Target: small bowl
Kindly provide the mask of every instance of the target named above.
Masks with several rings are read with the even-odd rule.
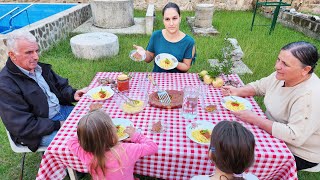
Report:
[[[136,50],[132,50],[129,54],[130,59],[137,62],[144,61],[146,58],[146,53],[141,54],[141,53]],[[138,56],[141,56],[139,57],[134,57],[134,53],[135,54],[138,53]]]

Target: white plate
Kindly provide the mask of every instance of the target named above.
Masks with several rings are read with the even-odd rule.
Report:
[[[200,129],[205,130],[203,129],[207,129],[210,133],[210,135],[214,127],[214,124],[210,123],[212,122],[204,121],[196,121],[194,122],[193,122],[187,125],[186,129],[186,133],[188,137],[189,138],[193,141],[199,144],[205,145],[209,145],[211,143],[209,142],[210,143],[205,143],[197,141],[196,139],[192,137],[192,131]]]
[[[142,54],[138,53],[141,55],[141,59],[137,58],[136,59],[133,55],[138,52],[136,51],[138,50],[132,50],[129,54],[130,59],[137,62],[144,61],[146,58],[146,53]]]
[[[113,123],[115,126],[120,125],[124,126],[124,128],[128,127],[129,126],[134,126],[132,122],[129,120],[121,118],[115,118],[111,121],[113,121]],[[127,133],[124,137],[120,138],[119,137],[119,141],[123,140],[129,137],[129,136]]]
[[[166,70],[170,70],[176,68],[178,64],[178,60],[172,55],[167,53],[160,53],[162,54],[158,54],[155,58],[155,63],[161,68]],[[166,58],[167,58],[172,61],[173,61],[173,65],[172,66],[168,68],[164,68],[160,66],[160,61]]]
[[[105,100],[110,98],[114,95],[114,91],[108,86],[99,86],[94,88],[93,88],[89,90],[86,94],[87,96],[93,100]],[[110,95],[109,98],[107,95],[105,98],[97,99],[93,99],[92,95],[93,96],[96,93],[100,91],[102,89],[103,91],[107,91]]]
[[[235,101],[236,99],[237,102],[244,103],[245,107],[245,110],[251,110],[253,108],[251,103],[247,100],[241,97],[235,96],[227,96],[223,98],[221,102],[222,106],[227,109],[231,111],[233,110],[228,109],[225,103],[230,100],[233,101]]]

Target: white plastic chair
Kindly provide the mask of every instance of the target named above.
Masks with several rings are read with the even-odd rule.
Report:
[[[303,171],[310,172],[320,172],[320,162],[318,165],[311,168],[305,169],[301,170]]]
[[[21,161],[21,167],[20,180],[24,179],[23,178],[24,164],[26,153],[33,152],[26,146],[25,146],[18,144],[14,143],[12,139],[11,138],[10,134],[6,128],[6,131],[9,141],[11,148],[15,153],[23,153],[23,155]],[[47,148],[48,147],[40,146],[37,151],[38,152],[44,152]]]

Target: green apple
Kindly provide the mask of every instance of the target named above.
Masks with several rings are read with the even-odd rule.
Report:
[[[208,74],[208,71],[204,70],[202,70],[199,74],[200,77],[203,77]]]

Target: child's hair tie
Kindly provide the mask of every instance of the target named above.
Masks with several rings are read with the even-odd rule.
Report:
[[[235,174],[235,172],[233,175],[234,177],[243,178],[243,173],[239,174]]]

